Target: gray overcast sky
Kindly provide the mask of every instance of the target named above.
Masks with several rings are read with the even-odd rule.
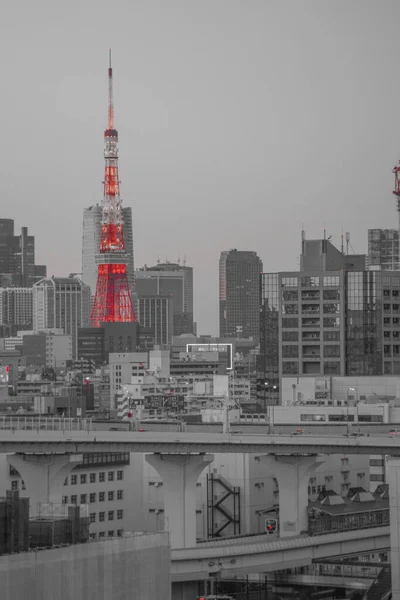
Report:
[[[47,263],[49,274],[61,275],[81,269],[81,224],[83,207],[101,200],[103,172],[103,132],[106,126],[108,47],[113,49],[115,121],[120,134],[120,173],[124,203],[133,207],[136,265],[185,256],[195,271],[195,312],[200,332],[218,332],[218,262],[220,250],[232,248],[256,250],[264,262],[264,271],[297,269],[302,222],[308,237],[322,237],[324,223],[338,246],[342,229],[351,232],[354,251],[366,252],[368,228],[397,226],[391,169],[400,157],[400,38],[398,31],[400,4],[397,0],[118,0],[70,0],[66,2],[20,0],[4,4],[0,23],[2,135],[0,162],[2,192],[0,217],[15,218],[17,228],[25,224],[36,237],[38,263]]]

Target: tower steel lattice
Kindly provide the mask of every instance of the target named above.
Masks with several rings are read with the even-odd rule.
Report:
[[[90,317],[92,327],[100,327],[103,322],[137,322],[129,288],[123,229],[122,203],[120,195],[120,184],[118,170],[118,134],[114,124],[113,85],[113,79],[110,50],[110,59],[108,73],[108,126],[104,134],[105,146],[104,152],[105,162],[104,190],[102,205],[102,221],[100,245],[99,251],[102,258],[98,268],[98,273],[96,291]]]

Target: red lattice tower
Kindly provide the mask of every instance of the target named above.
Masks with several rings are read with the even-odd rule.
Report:
[[[109,95],[108,112],[108,126],[104,134],[105,144],[104,156],[105,162],[104,192],[102,206],[102,224],[100,244],[100,252],[102,260],[98,267],[98,276],[95,296],[90,317],[92,327],[100,327],[103,322],[137,322],[133,307],[129,288],[126,256],[124,244],[122,208],[122,202],[120,196],[120,184],[118,172],[118,133],[114,126],[113,87],[113,83],[110,50],[110,62],[108,72]]]

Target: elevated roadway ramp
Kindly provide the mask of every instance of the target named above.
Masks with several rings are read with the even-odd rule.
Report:
[[[384,527],[322,535],[312,537],[306,536],[270,541],[266,541],[266,535],[256,536],[202,543],[193,548],[172,550],[172,556],[171,577],[173,582],[204,580],[216,575],[226,578],[253,573],[264,572],[269,573],[275,571],[310,565],[314,562],[325,558],[355,553],[378,552],[385,550],[390,547],[390,527]]]

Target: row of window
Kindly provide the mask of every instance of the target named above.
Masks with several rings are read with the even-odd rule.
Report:
[[[115,499],[119,500],[123,500],[123,490],[117,490],[116,493],[113,491],[108,491],[106,496],[106,492],[104,491],[98,493],[98,502],[105,502],[107,497],[107,501],[114,501]],[[92,493],[88,494],[80,494],[80,504],[86,504],[89,499],[89,503],[96,503],[97,499],[97,493]],[[78,495],[70,495],[70,504],[77,504]],[[63,496],[61,501],[65,504],[68,504],[68,496]]]
[[[282,317],[282,329],[299,329],[299,319],[292,317]],[[340,327],[340,317],[326,317],[328,318],[323,318],[322,322],[323,328],[335,328]],[[303,327],[307,327],[320,328],[321,324],[321,320],[319,317],[315,318],[309,318],[302,318],[301,323]],[[305,335],[308,335],[308,332],[303,332],[303,340]]]
[[[296,345],[282,345],[282,358],[299,358],[299,347]],[[332,345],[328,346],[323,346],[323,357],[333,357],[340,358],[340,346],[336,345]],[[320,358],[320,349],[319,345],[314,347],[303,347],[302,352],[303,358],[309,357],[310,358]]]
[[[79,477],[80,484],[93,483],[97,481],[101,483],[106,481],[106,473],[102,472],[96,473],[89,473],[89,479],[86,473],[81,473]],[[71,474],[70,479],[70,485],[78,485],[78,474]],[[120,481],[123,480],[123,470],[116,470],[116,480]],[[115,477],[115,471],[109,471],[107,477],[107,481],[114,481]],[[69,478],[67,476],[63,485],[68,485]]]
[[[282,277],[282,287],[298,287],[300,283],[301,287],[319,287],[321,283],[325,287],[339,287],[340,283],[340,276],[325,276],[321,277],[317,276],[303,276],[299,277],[295,276],[290,277]]]
[[[282,342],[297,342],[299,338],[299,331],[282,331]],[[340,341],[340,331],[323,331],[323,341],[328,342]],[[303,337],[310,334],[307,332],[303,332]],[[389,334],[391,332],[384,332]],[[396,333],[400,333],[400,332],[393,332]]]
[[[323,422],[327,421],[330,422],[354,422],[355,419],[354,415],[340,414],[331,415],[321,414],[317,414],[314,413],[310,414],[301,414],[300,419],[303,422]],[[383,415],[373,414],[367,415],[358,415],[358,421],[366,423],[371,422],[379,423],[383,422]],[[348,460],[346,459],[342,459],[342,464],[344,460]]]
[[[384,317],[383,322],[384,320],[384,326],[396,326],[400,325],[400,317]]]
[[[89,465],[103,466],[107,465],[118,464],[130,464],[130,454],[128,453],[115,452],[111,453],[103,452],[105,453],[92,453],[83,455],[83,460],[81,464],[77,466],[78,469]]]
[[[298,361],[284,361],[282,364],[282,371],[284,375],[293,374],[295,375],[299,374],[300,364]],[[326,360],[323,363],[324,374],[340,374],[340,361],[330,361]],[[318,366],[318,374],[319,372],[319,363],[310,363]],[[309,365],[305,359],[303,364]],[[316,374],[316,372],[313,367],[312,373]]]
[[[93,540],[97,539],[97,538],[101,539],[106,537],[106,533],[105,531],[100,531],[98,534],[94,533],[90,533],[90,539]],[[115,533],[114,530],[109,530],[107,533],[108,538],[109,537],[115,537]],[[123,529],[119,529],[118,531],[117,529],[117,537],[122,537],[123,535]]]
[[[103,523],[106,519],[106,511],[98,512],[98,516],[95,512],[91,513],[90,514],[90,523],[95,523],[98,517],[98,521]],[[107,512],[108,522],[114,520],[115,512],[115,511],[111,510]],[[122,509],[116,511],[116,518],[118,520],[122,520],[123,518],[123,510]]]
[[[320,312],[327,314],[340,313],[340,304],[337,303],[323,304],[321,312],[319,304],[302,304],[299,308],[299,305],[290,303],[282,305],[282,314],[291,314],[296,315],[300,313],[307,314],[318,314],[319,316]]]

